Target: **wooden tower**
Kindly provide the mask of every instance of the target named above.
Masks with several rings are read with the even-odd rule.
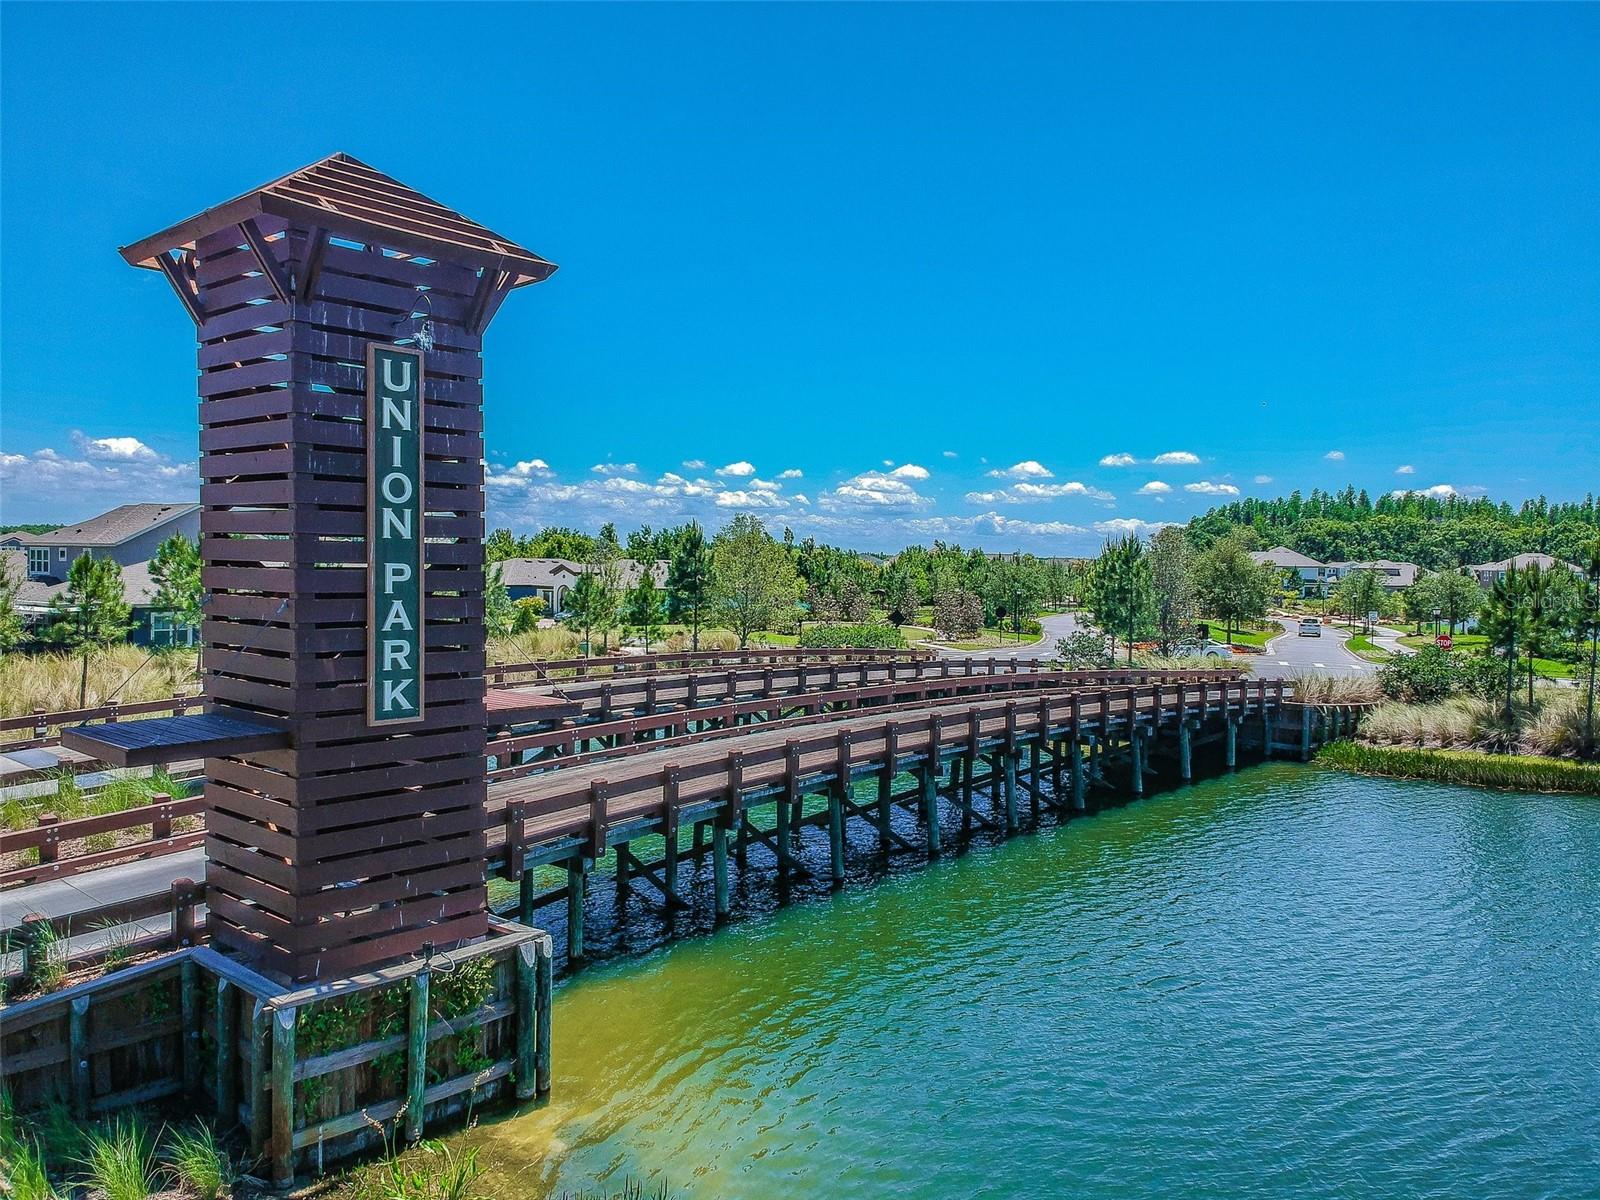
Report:
[[[486,933],[482,335],[510,290],[547,279],[555,265],[348,156],[338,153],[123,249],[128,263],[163,272],[197,327],[206,690],[213,712],[277,726],[283,748],[243,751],[207,759],[206,893],[212,942],[276,977],[294,981],[337,978],[435,946],[444,950]],[[422,561],[409,591],[404,563],[407,550]],[[384,695],[400,697],[396,715],[373,709]],[[386,578],[405,604],[375,595]],[[376,456],[369,428],[382,417]]]

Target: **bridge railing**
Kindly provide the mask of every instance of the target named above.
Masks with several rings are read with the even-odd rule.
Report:
[[[611,655],[492,664],[485,669],[491,686],[501,686],[513,675],[531,675],[542,678],[562,676],[581,678],[603,674],[643,674],[675,668],[709,667],[743,665],[783,665],[806,661],[855,660],[876,660],[883,661],[929,659],[933,652],[912,648],[779,648],[737,650],[676,651],[637,655]]]
[[[179,693],[168,699],[127,703],[113,703],[85,708],[54,710],[35,709],[29,714],[0,718],[0,753],[58,744],[61,726],[91,723],[114,722],[124,718],[158,715],[182,715],[201,706],[204,698],[199,695]]]

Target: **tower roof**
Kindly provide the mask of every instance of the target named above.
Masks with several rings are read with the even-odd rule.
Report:
[[[261,215],[273,215],[324,228],[340,236],[366,236],[389,246],[463,264],[498,268],[511,274],[511,287],[540,282],[556,270],[555,264],[344,153],[336,153],[122,248],[122,256],[132,265],[158,270],[158,256],[174,249],[194,247],[197,238]]]

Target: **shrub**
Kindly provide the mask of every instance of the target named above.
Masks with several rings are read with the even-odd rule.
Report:
[[[1081,629],[1057,641],[1056,655],[1068,670],[1097,670],[1108,669],[1112,664],[1112,652],[1110,639],[1103,634]]]
[[[92,1188],[102,1194],[105,1200],[147,1200],[153,1190],[156,1168],[153,1142],[146,1129],[137,1121],[118,1119],[106,1128],[85,1134],[86,1147],[81,1162]]]
[[[1434,703],[1445,699],[1458,689],[1459,681],[1452,655],[1434,646],[1428,646],[1411,655],[1396,655],[1383,666],[1378,677],[1383,693],[1393,699],[1422,704]]]
[[[177,1179],[202,1200],[216,1200],[232,1185],[232,1170],[227,1155],[218,1147],[212,1129],[197,1122],[192,1128],[173,1131],[169,1142],[167,1158]]]
[[[942,593],[934,598],[933,611],[933,626],[946,641],[975,636],[983,629],[983,605],[974,593],[958,588]]]
[[[870,648],[900,648],[907,644],[898,629],[890,625],[878,623],[821,626],[806,629],[800,643],[804,647],[814,648],[835,647]]]

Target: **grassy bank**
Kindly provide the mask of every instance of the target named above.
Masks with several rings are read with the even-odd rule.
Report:
[[[1600,796],[1600,764],[1534,756],[1489,754],[1471,751],[1382,747],[1341,740],[1320,750],[1316,762],[1357,773],[1523,791],[1562,792]]]
[[[1542,657],[1535,657],[1533,662],[1536,675],[1549,679],[1563,679],[1572,678],[1575,672],[1572,664]],[[1488,638],[1479,634],[1458,633],[1453,636],[1451,653],[1487,653],[1489,649]],[[1399,639],[1401,645],[1417,649],[1435,644],[1432,633],[1424,635],[1406,635]],[[1526,672],[1526,660],[1524,656],[1519,672]]]
[[[1392,656],[1389,651],[1375,644],[1368,635],[1361,633],[1356,633],[1346,640],[1346,648],[1352,653],[1363,659],[1373,662],[1385,662]]]

